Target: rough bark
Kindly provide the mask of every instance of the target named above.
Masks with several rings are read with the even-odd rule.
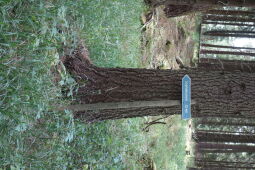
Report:
[[[255,7],[255,3],[254,0],[244,0],[246,1],[240,0],[227,0],[223,1],[215,0],[150,0],[150,1],[153,6],[166,5],[188,5],[197,6],[210,5],[216,7],[229,6],[233,6],[246,7],[244,6],[251,7]]]
[[[200,120],[195,123],[198,124],[213,126],[248,126],[252,127],[255,126],[255,123],[251,122],[253,123],[250,122],[240,121],[241,120],[237,121],[233,121],[232,119],[228,120],[219,121],[215,121],[203,119]]]
[[[225,22],[221,22],[213,21],[215,22],[210,21],[202,20],[202,24],[211,24],[220,25],[224,25],[239,26],[245,26],[254,27],[255,25],[253,24],[239,23],[233,23]]]
[[[198,132],[197,130],[195,134],[197,141],[202,142],[226,142],[243,143],[254,143],[255,141],[255,135],[253,134],[226,134],[218,132],[210,133],[206,131],[199,130]]]
[[[240,56],[238,55],[246,56],[250,56],[255,57],[255,53],[247,52],[230,51],[224,51],[210,50],[202,50],[204,49],[200,50],[200,54],[222,54],[226,55],[224,54],[229,55],[236,55]]]
[[[205,35],[214,36],[223,37],[227,37],[242,38],[255,38],[255,35],[241,34],[236,34],[222,33],[215,33],[211,34],[202,34]]]
[[[221,45],[207,44],[203,43],[202,42],[201,47],[208,47],[217,48],[232,49],[247,50],[255,50],[255,48],[242,47],[228,46]]]
[[[229,153],[246,152],[255,152],[255,146],[249,145],[239,144],[235,144],[217,143],[208,143],[200,142],[202,143],[197,143],[196,146],[197,147],[199,152],[206,153]]]
[[[203,34],[207,35],[220,33],[229,34],[255,34],[255,32],[253,31],[240,31],[226,30],[211,30],[213,31],[208,31]]]
[[[205,15],[206,14],[215,15],[227,15],[236,16],[234,15],[239,16],[254,16],[255,14],[253,11],[248,11],[232,10],[218,10],[214,9],[216,10],[212,10],[206,11]]]
[[[90,104],[95,103],[118,102],[147,101],[181,100],[181,81],[184,75],[188,74],[191,78],[192,82],[192,99],[196,101],[196,104],[192,105],[192,116],[195,117],[216,115],[221,116],[222,114],[249,117],[255,117],[253,109],[255,101],[254,97],[255,93],[255,75],[238,71],[229,72],[215,71],[208,71],[196,69],[182,70],[163,70],[141,69],[115,68],[100,68],[93,65],[86,61],[80,56],[67,57],[64,63],[67,69],[73,76],[79,85],[78,93],[74,94],[75,99],[74,104]],[[181,105],[170,107],[146,107],[110,110],[88,111],[81,111],[76,113],[76,117],[89,121],[95,121],[100,120],[155,115],[168,115],[181,113]]]
[[[199,69],[203,69],[209,71],[217,70],[228,71],[238,71],[251,73],[255,73],[255,61],[251,61],[233,60],[228,60],[216,59],[204,58],[200,58],[198,63],[198,67]]]
[[[246,1],[238,0],[239,1],[233,0],[227,0],[223,2],[218,0],[146,0],[147,3],[152,6],[155,7],[162,5],[166,6],[165,7],[164,11],[165,11],[167,17],[173,17],[177,16],[186,15],[195,12],[204,12],[211,9],[220,7],[225,6],[247,6],[251,7],[254,6],[255,8],[255,4],[254,1],[250,0],[244,0]]]
[[[175,17],[180,16],[187,15],[197,12],[195,13],[200,12],[204,12],[212,8],[210,7],[212,6],[198,6],[182,5],[167,5],[164,9],[164,10],[166,17]]]
[[[204,170],[204,168],[215,168],[224,169],[222,168],[231,169],[253,169],[255,168],[254,163],[250,162],[240,162],[224,161],[210,161],[206,160],[196,159],[195,162],[196,165]]]
[[[224,21],[224,22],[228,21],[243,22],[255,22],[255,19],[251,18],[236,17],[226,16],[209,15],[208,15],[204,15],[202,18],[203,20],[212,21],[218,21],[216,22],[220,21]]]

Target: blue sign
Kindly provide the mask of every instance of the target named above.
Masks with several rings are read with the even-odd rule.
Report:
[[[189,76],[187,75],[185,75],[182,80],[182,119],[190,119],[191,117],[191,80]]]

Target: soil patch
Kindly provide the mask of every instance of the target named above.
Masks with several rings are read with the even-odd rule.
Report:
[[[142,60],[143,65],[148,68],[171,69],[179,69],[180,65],[179,61],[183,62],[184,66],[188,66],[192,65],[192,60],[194,52],[194,47],[195,43],[192,38],[193,34],[196,30],[196,23],[195,25],[196,16],[192,15],[179,17],[169,18],[166,17],[163,7],[158,7],[153,10],[150,14],[144,15],[144,24],[142,38],[142,47],[143,51]]]

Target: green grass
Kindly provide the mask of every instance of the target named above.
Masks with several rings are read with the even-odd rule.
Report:
[[[114,0],[110,1],[100,0],[79,0],[75,1],[61,0],[40,1],[36,0],[7,0],[0,2],[0,131],[0,168],[23,169],[106,169],[116,170],[123,169],[141,169],[145,165],[140,161],[146,153],[155,160],[159,167],[166,162],[170,163],[183,164],[175,158],[175,155],[169,157],[162,142],[168,140],[176,141],[173,136],[169,138],[164,135],[168,131],[164,130],[157,137],[159,142],[150,154],[149,145],[153,139],[150,135],[141,132],[144,120],[143,118],[108,121],[92,124],[88,124],[74,120],[71,112],[55,112],[53,108],[56,104],[69,102],[62,99],[61,88],[65,86],[75,88],[75,82],[67,74],[63,74],[61,83],[57,84],[53,83],[54,75],[51,70],[55,70],[61,56],[69,49],[74,49],[80,40],[84,40],[89,50],[92,61],[98,66],[111,67],[140,67],[140,14],[145,8],[141,0]],[[173,148],[182,154],[182,143]],[[179,137],[183,139],[182,133],[178,131]],[[157,154],[159,148],[163,155]]]
[[[187,122],[182,120],[180,120],[180,116],[176,115],[166,119],[165,122],[168,124],[164,125],[155,125],[151,127],[149,133],[146,135],[148,143],[149,149],[149,153],[148,151],[149,156],[153,159],[158,169],[171,170],[186,170],[186,165],[184,160],[186,155],[185,151],[186,145],[186,132]]]
[[[138,132],[139,126],[139,119],[111,121],[94,124],[87,124],[74,120],[70,112],[56,112],[51,109],[55,104],[66,102],[61,100],[61,86],[53,83],[54,76],[51,71],[59,61],[59,56],[64,55],[64,49],[74,49],[79,40],[83,38],[91,53],[91,58],[95,64],[102,66],[137,67],[139,63],[139,43],[140,25],[139,16],[144,7],[141,1],[104,1],[100,0],[56,1],[16,1],[0,1],[0,54],[1,58],[0,73],[1,82],[0,86],[1,98],[0,103],[1,107],[0,114],[1,137],[0,142],[0,167],[10,167],[20,169],[28,168],[35,169],[49,169],[84,168],[88,166],[97,169],[121,169],[136,164],[128,157],[138,157],[141,152],[132,144],[137,144],[144,139]],[[65,74],[61,84],[71,86],[74,82]]]

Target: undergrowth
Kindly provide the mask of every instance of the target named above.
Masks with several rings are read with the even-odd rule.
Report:
[[[98,169],[120,169],[137,164],[128,157],[139,157],[140,152],[135,146],[144,138],[136,132],[140,129],[136,119],[131,121],[127,120],[111,121],[92,124],[86,124],[73,119],[72,112],[58,112],[53,109],[56,104],[65,103],[61,98],[61,86],[72,86],[74,82],[68,75],[62,73],[62,81],[58,84],[53,83],[56,78],[52,71],[59,62],[59,58],[77,45],[80,40],[84,39],[91,53],[91,57],[94,63],[102,66],[137,67],[139,63],[139,39],[140,25],[139,16],[144,7],[141,1],[110,1],[92,0],[65,1],[13,0],[0,2],[0,78],[0,91],[1,97],[0,104],[1,108],[0,113],[0,167],[22,169],[78,169],[82,168],[87,169],[91,168]]]
[[[157,150],[158,146],[150,150],[149,145],[152,139],[149,134],[145,134],[140,130],[144,119],[140,118],[110,121],[89,124],[73,119],[72,113],[68,111],[63,112],[55,111],[56,105],[69,103],[62,98],[61,87],[76,88],[74,80],[65,73],[61,71],[61,81],[57,81],[58,77],[55,73],[60,63],[60,57],[72,51],[80,41],[84,40],[89,50],[92,61],[98,66],[111,67],[140,67],[140,32],[141,27],[139,18],[141,13],[145,8],[141,0],[124,1],[120,0],[109,1],[99,0],[79,0],[75,1],[61,0],[50,0],[46,1],[34,0],[9,0],[0,2],[0,106],[0,169],[103,169],[110,169],[114,170],[125,169],[140,169],[147,165],[142,161],[146,153],[160,165],[161,158],[155,156],[163,151],[163,144],[159,143],[161,150]],[[159,140],[164,136],[161,141],[173,140],[160,132]],[[166,159],[163,163],[174,161]],[[168,156],[165,149],[163,156]],[[72,96],[71,90],[68,95]]]

